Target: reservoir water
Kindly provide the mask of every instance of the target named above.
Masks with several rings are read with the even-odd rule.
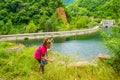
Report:
[[[57,41],[59,42],[54,41],[53,46],[52,44],[51,50],[56,53],[56,52],[61,54],[62,55],[66,54],[71,55],[75,55],[79,56],[79,60],[85,60],[90,61],[96,58],[97,58],[100,53],[103,54],[107,54],[108,52],[105,47],[102,38],[100,38],[96,36],[89,36],[89,38],[83,39],[62,39],[61,38],[62,42]],[[31,41],[20,41],[20,43],[21,43],[27,46],[27,47],[32,46],[38,46],[42,44],[42,40],[31,40],[33,41],[29,40]]]
[[[85,40],[72,40],[61,43],[54,43],[52,47],[52,50],[57,51],[62,54],[76,55],[76,53],[79,57],[79,60],[86,60],[90,61],[96,58],[97,58],[100,53],[103,54],[107,54],[108,53],[107,50],[106,50],[104,45],[103,44],[104,42],[100,39],[89,39]]]

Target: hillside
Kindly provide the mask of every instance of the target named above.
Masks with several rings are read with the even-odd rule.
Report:
[[[118,14],[120,11],[119,6],[120,8],[119,2],[120,4],[120,1],[117,2],[117,0],[77,0],[76,2],[68,6],[68,10],[72,12],[70,14],[75,17],[78,16],[93,16],[97,18],[102,18],[100,19],[105,18],[112,19],[118,17],[120,18],[120,15]]]
[[[120,17],[120,5],[120,1],[114,0],[74,0],[48,0],[50,1],[44,0],[31,0],[33,1],[25,0],[0,0],[0,34],[3,35],[12,34],[29,33],[46,32],[59,31],[74,30],[78,30],[84,28],[89,28],[99,24],[102,18],[103,19],[119,19]],[[59,13],[55,10],[60,7],[63,7],[64,9],[64,19],[58,18],[59,17],[58,14],[63,13]]]
[[[44,30],[46,29],[44,25],[45,25],[46,21],[47,20],[51,18],[51,16],[55,14],[56,8],[60,7],[58,6],[63,6],[63,2],[60,0],[48,0],[50,1],[46,0],[31,0],[33,1],[25,0],[2,0],[2,1],[0,0],[0,28],[1,26],[0,34],[8,34],[19,33],[32,32],[36,32],[40,30],[46,31]],[[28,29],[32,27],[29,26],[29,25],[29,24],[32,25],[33,30]],[[27,27],[28,24],[28,28]]]

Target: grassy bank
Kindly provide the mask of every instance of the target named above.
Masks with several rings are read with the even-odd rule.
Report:
[[[12,49],[18,46],[18,45],[11,43],[2,43],[4,42],[0,43],[0,80],[119,80],[117,76],[112,68],[113,67],[111,67],[100,62],[96,62],[96,63],[98,65],[94,66],[77,67],[68,67],[67,65],[72,62],[74,61],[74,57],[70,57],[69,55],[64,56],[62,55],[57,54],[59,53],[54,54],[51,52],[49,56],[53,58],[54,58],[55,62],[53,63],[49,63],[49,64],[45,66],[45,74],[41,74],[38,72],[39,64],[33,57],[34,52],[36,48],[36,46],[27,48],[23,46],[19,46],[19,48],[22,48],[19,51],[15,50]],[[66,62],[64,64],[60,64],[60,61]]]

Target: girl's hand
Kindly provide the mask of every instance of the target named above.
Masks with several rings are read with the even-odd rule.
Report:
[[[47,60],[50,62],[54,62],[55,61],[51,59]]]

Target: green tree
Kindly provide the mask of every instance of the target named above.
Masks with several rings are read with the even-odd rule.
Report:
[[[28,25],[26,27],[26,31],[27,33],[31,33],[36,32],[37,28],[33,21],[30,21]]]
[[[0,1],[0,21],[4,21],[4,24],[6,24],[7,24],[10,19],[12,23],[12,28],[13,26],[12,30],[14,31],[8,32],[7,32],[4,34],[11,33],[16,30],[13,29],[17,29],[20,32],[26,32],[24,31],[20,31],[24,29],[24,26],[22,25],[27,25],[31,22],[29,21],[33,21],[36,26],[37,24],[37,28],[38,27],[36,31],[43,30],[41,31],[45,31],[45,24],[47,20],[51,18],[51,17],[55,12],[57,7],[62,6],[63,6],[62,0],[56,0],[58,1],[54,0],[2,0],[4,1]],[[5,25],[4,26],[4,30],[6,30],[6,29]],[[45,19],[43,19],[44,17],[45,14]]]
[[[1,30],[0,28],[0,34],[3,34],[4,32],[4,21],[0,21],[0,26]]]
[[[109,54],[110,52],[112,56],[113,56],[111,60],[109,60],[109,62],[116,72],[120,75],[120,25],[116,26],[113,26],[115,27],[111,29],[111,31],[105,33],[105,31],[103,35],[105,40],[105,44],[107,47],[109,51]]]
[[[5,20],[5,19],[8,14],[6,9],[2,9],[1,11],[0,9],[0,20]]]
[[[38,26],[38,30],[41,31],[45,31],[45,24],[48,18],[45,14],[44,15],[40,17]]]
[[[83,28],[87,28],[87,25],[90,21],[91,20],[87,17],[77,17],[74,22],[75,25],[77,29]]]
[[[114,18],[118,18],[116,19],[120,18],[120,0],[112,0],[112,6],[114,14],[116,14],[116,17]]]
[[[54,26],[52,21],[50,20],[52,19],[48,19],[45,24],[45,30],[46,32],[50,31],[50,32],[54,31]]]
[[[2,28],[3,32],[2,30],[3,34],[9,34],[9,33],[12,28],[12,23],[10,19],[8,22],[7,20],[7,22]]]

